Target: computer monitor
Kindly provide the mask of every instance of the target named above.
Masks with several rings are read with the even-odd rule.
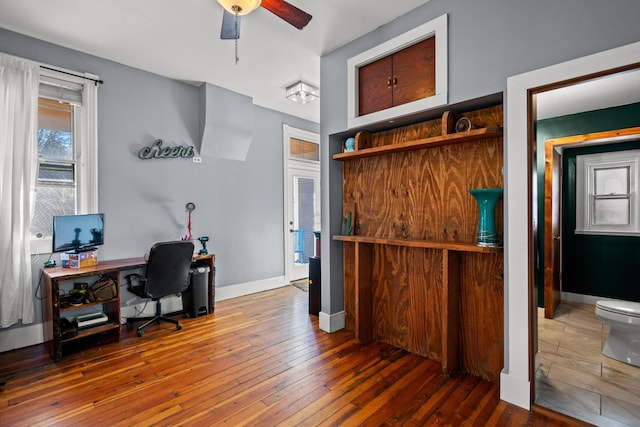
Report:
[[[70,251],[77,252],[92,250],[97,246],[104,244],[104,214],[99,213],[97,214],[71,215],[59,216],[53,216],[53,248],[52,252],[66,252]]]

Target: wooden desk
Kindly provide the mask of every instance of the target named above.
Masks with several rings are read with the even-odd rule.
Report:
[[[70,347],[83,341],[90,341],[94,345],[98,345],[104,341],[118,340],[120,335],[120,284],[120,272],[144,267],[146,263],[145,259],[141,257],[104,261],[99,261],[98,265],[76,269],[57,267],[43,269],[44,285],[42,289],[42,297],[44,340],[48,345],[51,356],[56,362],[60,360],[66,347]],[[62,282],[87,278],[89,283],[93,283],[100,276],[111,278],[116,284],[117,294],[112,300],[87,303],[78,306],[62,307],[60,303],[60,287]],[[109,317],[109,322],[103,325],[82,330],[74,337],[62,338],[61,321],[62,314],[92,306],[101,306],[102,311]],[[210,267],[209,278],[209,313],[213,313],[215,292],[214,282],[215,262],[215,254],[194,256],[194,262],[202,263]]]

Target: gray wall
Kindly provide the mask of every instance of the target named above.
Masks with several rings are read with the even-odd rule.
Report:
[[[640,40],[640,27],[636,22],[640,12],[640,2],[632,0],[615,0],[605,3],[594,0],[540,0],[533,2],[502,0],[469,1],[431,0],[426,4],[355,41],[321,58],[321,124],[323,204],[322,265],[323,288],[322,311],[328,314],[338,313],[343,309],[342,276],[342,243],[331,241],[330,236],[340,233],[341,201],[341,162],[331,160],[331,155],[340,150],[338,134],[345,131],[347,126],[347,62],[349,58],[444,14],[448,14],[449,68],[449,103],[454,104],[505,91],[507,77],[627,44]]]
[[[197,207],[192,216],[194,237],[208,235],[211,239],[208,246],[210,253],[216,253],[216,287],[221,287],[284,275],[284,257],[283,226],[284,222],[282,129],[283,123],[312,132],[319,132],[319,124],[249,104],[252,111],[240,111],[237,115],[254,118],[245,123],[253,138],[244,161],[204,157],[201,164],[195,164],[190,159],[140,160],[137,155],[138,150],[159,138],[167,145],[182,145],[200,147],[201,90],[197,87],[58,46],[5,30],[0,28],[0,51],[10,54],[77,71],[98,74],[105,83],[98,89],[99,183],[99,210],[105,213],[105,244],[99,251],[99,258],[110,259],[143,256],[154,242],[179,238],[186,234],[187,221],[186,202],[194,202]],[[44,260],[42,256],[34,264],[34,293],[40,267]],[[40,315],[39,304],[36,300],[36,314]]]

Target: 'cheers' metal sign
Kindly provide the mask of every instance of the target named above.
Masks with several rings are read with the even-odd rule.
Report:
[[[144,147],[139,151],[138,156],[141,159],[145,160],[155,158],[193,158],[195,155],[195,150],[193,146],[184,146],[162,147],[163,142],[161,139],[157,139],[151,146]]]

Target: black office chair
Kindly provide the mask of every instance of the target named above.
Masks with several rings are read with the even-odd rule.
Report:
[[[195,247],[191,241],[173,241],[154,244],[150,250],[145,275],[133,274],[126,276],[129,291],[140,297],[152,299],[156,304],[156,313],[154,318],[127,318],[127,327],[132,328],[135,321],[148,320],[137,327],[137,336],[142,337],[144,328],[155,322],[165,321],[176,325],[176,330],[181,330],[182,326],[179,321],[163,316],[161,306],[161,298],[174,294],[179,294],[187,289],[189,285],[189,274]]]

